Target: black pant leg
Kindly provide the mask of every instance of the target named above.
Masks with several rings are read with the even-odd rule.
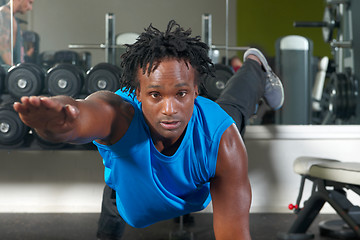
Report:
[[[106,185],[104,189],[103,196],[101,212],[99,220],[98,225],[97,237],[102,240],[119,240],[122,236],[125,229],[126,223],[122,218],[118,212],[116,204],[116,192],[108,186]]]
[[[265,83],[266,75],[262,69],[259,63],[251,59],[247,59],[244,63],[242,67],[231,77],[222,93],[216,101],[234,120],[241,135],[243,136],[247,120],[255,113],[256,106],[260,99],[263,95],[265,87]]]

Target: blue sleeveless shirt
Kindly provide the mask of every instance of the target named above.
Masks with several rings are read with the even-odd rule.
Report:
[[[116,201],[118,210],[123,219],[130,225],[134,227],[145,227],[159,221],[169,219],[192,212],[204,209],[211,201],[209,180],[215,176],[216,165],[219,145],[221,137],[225,130],[234,122],[231,117],[224,112],[219,105],[212,101],[202,97],[196,97],[193,114],[189,122],[182,142],[174,155],[166,156],[160,153],[155,147],[151,138],[149,129],[144,119],[141,109],[141,104],[133,96],[119,90],[115,93],[120,95],[124,100],[130,102],[135,109],[135,113],[129,128],[123,137],[115,144],[108,146],[94,142],[103,158],[105,183],[116,191]]]

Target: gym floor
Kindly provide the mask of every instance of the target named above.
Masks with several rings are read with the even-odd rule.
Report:
[[[67,213],[49,214],[45,213],[41,214],[0,213],[0,240],[84,240],[95,240],[96,231],[97,227],[98,213],[77,213],[71,214]],[[292,214],[265,214],[255,213],[250,215],[250,224],[252,240],[268,240],[275,239],[278,232],[286,232],[296,216]],[[173,219],[166,221],[160,222],[149,227],[141,229],[137,229],[127,226],[123,240],[168,240],[170,232],[176,233],[179,229],[179,224]],[[194,240],[215,240],[212,228],[212,214],[208,213],[196,213],[191,215],[193,217],[193,223],[184,224],[184,229],[189,232],[193,232]],[[314,240],[330,240],[331,238],[323,237],[319,235],[319,231],[317,226],[319,222],[329,219],[336,219],[339,217],[334,214],[322,214],[318,216],[310,227],[309,232],[316,234]]]

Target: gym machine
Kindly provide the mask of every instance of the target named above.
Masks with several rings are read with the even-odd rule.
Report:
[[[360,1],[354,0],[325,0],[326,5],[324,10],[323,21],[319,22],[295,22],[294,27],[321,27],[324,41],[330,45],[334,59],[334,63],[335,71],[331,73],[326,84],[314,85],[315,88],[323,89],[321,98],[319,104],[321,109],[318,116],[321,124],[358,124],[360,121],[360,105],[356,103],[360,101],[359,91],[360,65],[360,36],[356,30],[360,28]],[[318,81],[321,83],[325,81]]]
[[[330,159],[323,159],[315,157],[300,157],[294,161],[294,171],[301,176],[301,181],[298,198],[296,204],[288,206],[297,216],[295,220],[287,232],[278,234],[278,239],[285,240],[313,239],[315,235],[307,232],[314,219],[319,213],[325,203],[329,203],[342,219],[323,221],[319,224],[320,235],[340,239],[360,239],[360,207],[347,199],[347,192],[351,191],[359,196],[359,175],[360,169],[358,163],[346,162]],[[324,89],[319,105],[322,109],[322,124],[359,124],[359,87],[358,83],[360,75],[360,36],[356,30],[360,28],[360,0],[326,0],[323,22],[295,22],[295,27],[321,27],[324,41],[330,44],[334,58],[335,71],[331,73],[327,84],[319,87]],[[305,180],[311,180],[313,184],[311,196],[300,206]],[[322,59],[319,64],[323,65],[326,59]]]
[[[275,113],[276,119],[276,123],[280,124],[299,125],[297,124],[304,125],[311,124],[312,119],[311,116],[311,97],[310,95],[313,76],[313,45],[311,40],[301,36],[295,35],[291,35],[280,38],[276,41],[276,56],[275,60],[276,66],[275,71],[279,76],[282,81],[284,88],[286,99],[281,109]]]

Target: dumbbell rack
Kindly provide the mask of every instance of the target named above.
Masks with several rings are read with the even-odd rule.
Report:
[[[115,48],[123,48],[123,46],[115,45],[115,17],[113,13],[106,13],[105,18],[106,35],[104,44],[69,44],[69,48],[77,49],[81,48],[86,49],[105,49],[105,61],[100,63],[88,70],[82,69],[74,63],[58,63],[45,69],[31,63],[23,63],[5,70],[0,67],[0,148],[23,148],[31,147],[33,138],[43,148],[57,149],[70,147],[66,144],[52,144],[43,140],[21,122],[17,115],[12,108],[12,104],[23,96],[40,95],[67,95],[76,98],[82,98],[96,91],[103,90],[116,91],[120,88],[121,69],[115,65]]]
[[[30,63],[23,63],[10,68],[7,73],[4,71],[0,71],[0,85],[4,85],[4,88],[0,88],[0,149],[17,148],[30,148],[34,147],[33,140],[36,142],[35,147],[49,149],[79,148],[93,149],[92,144],[87,144],[83,146],[78,146],[61,143],[57,144],[51,143],[44,140],[37,136],[36,133],[22,123],[17,113],[13,110],[12,106],[14,102],[19,100],[22,96],[28,96],[41,95],[45,96],[66,95],[75,98],[83,98],[92,93],[101,90],[115,91],[120,88],[121,69],[113,64],[107,63],[100,63],[93,67],[86,73],[78,66],[66,63],[56,65],[52,67],[46,72],[36,64]]]

